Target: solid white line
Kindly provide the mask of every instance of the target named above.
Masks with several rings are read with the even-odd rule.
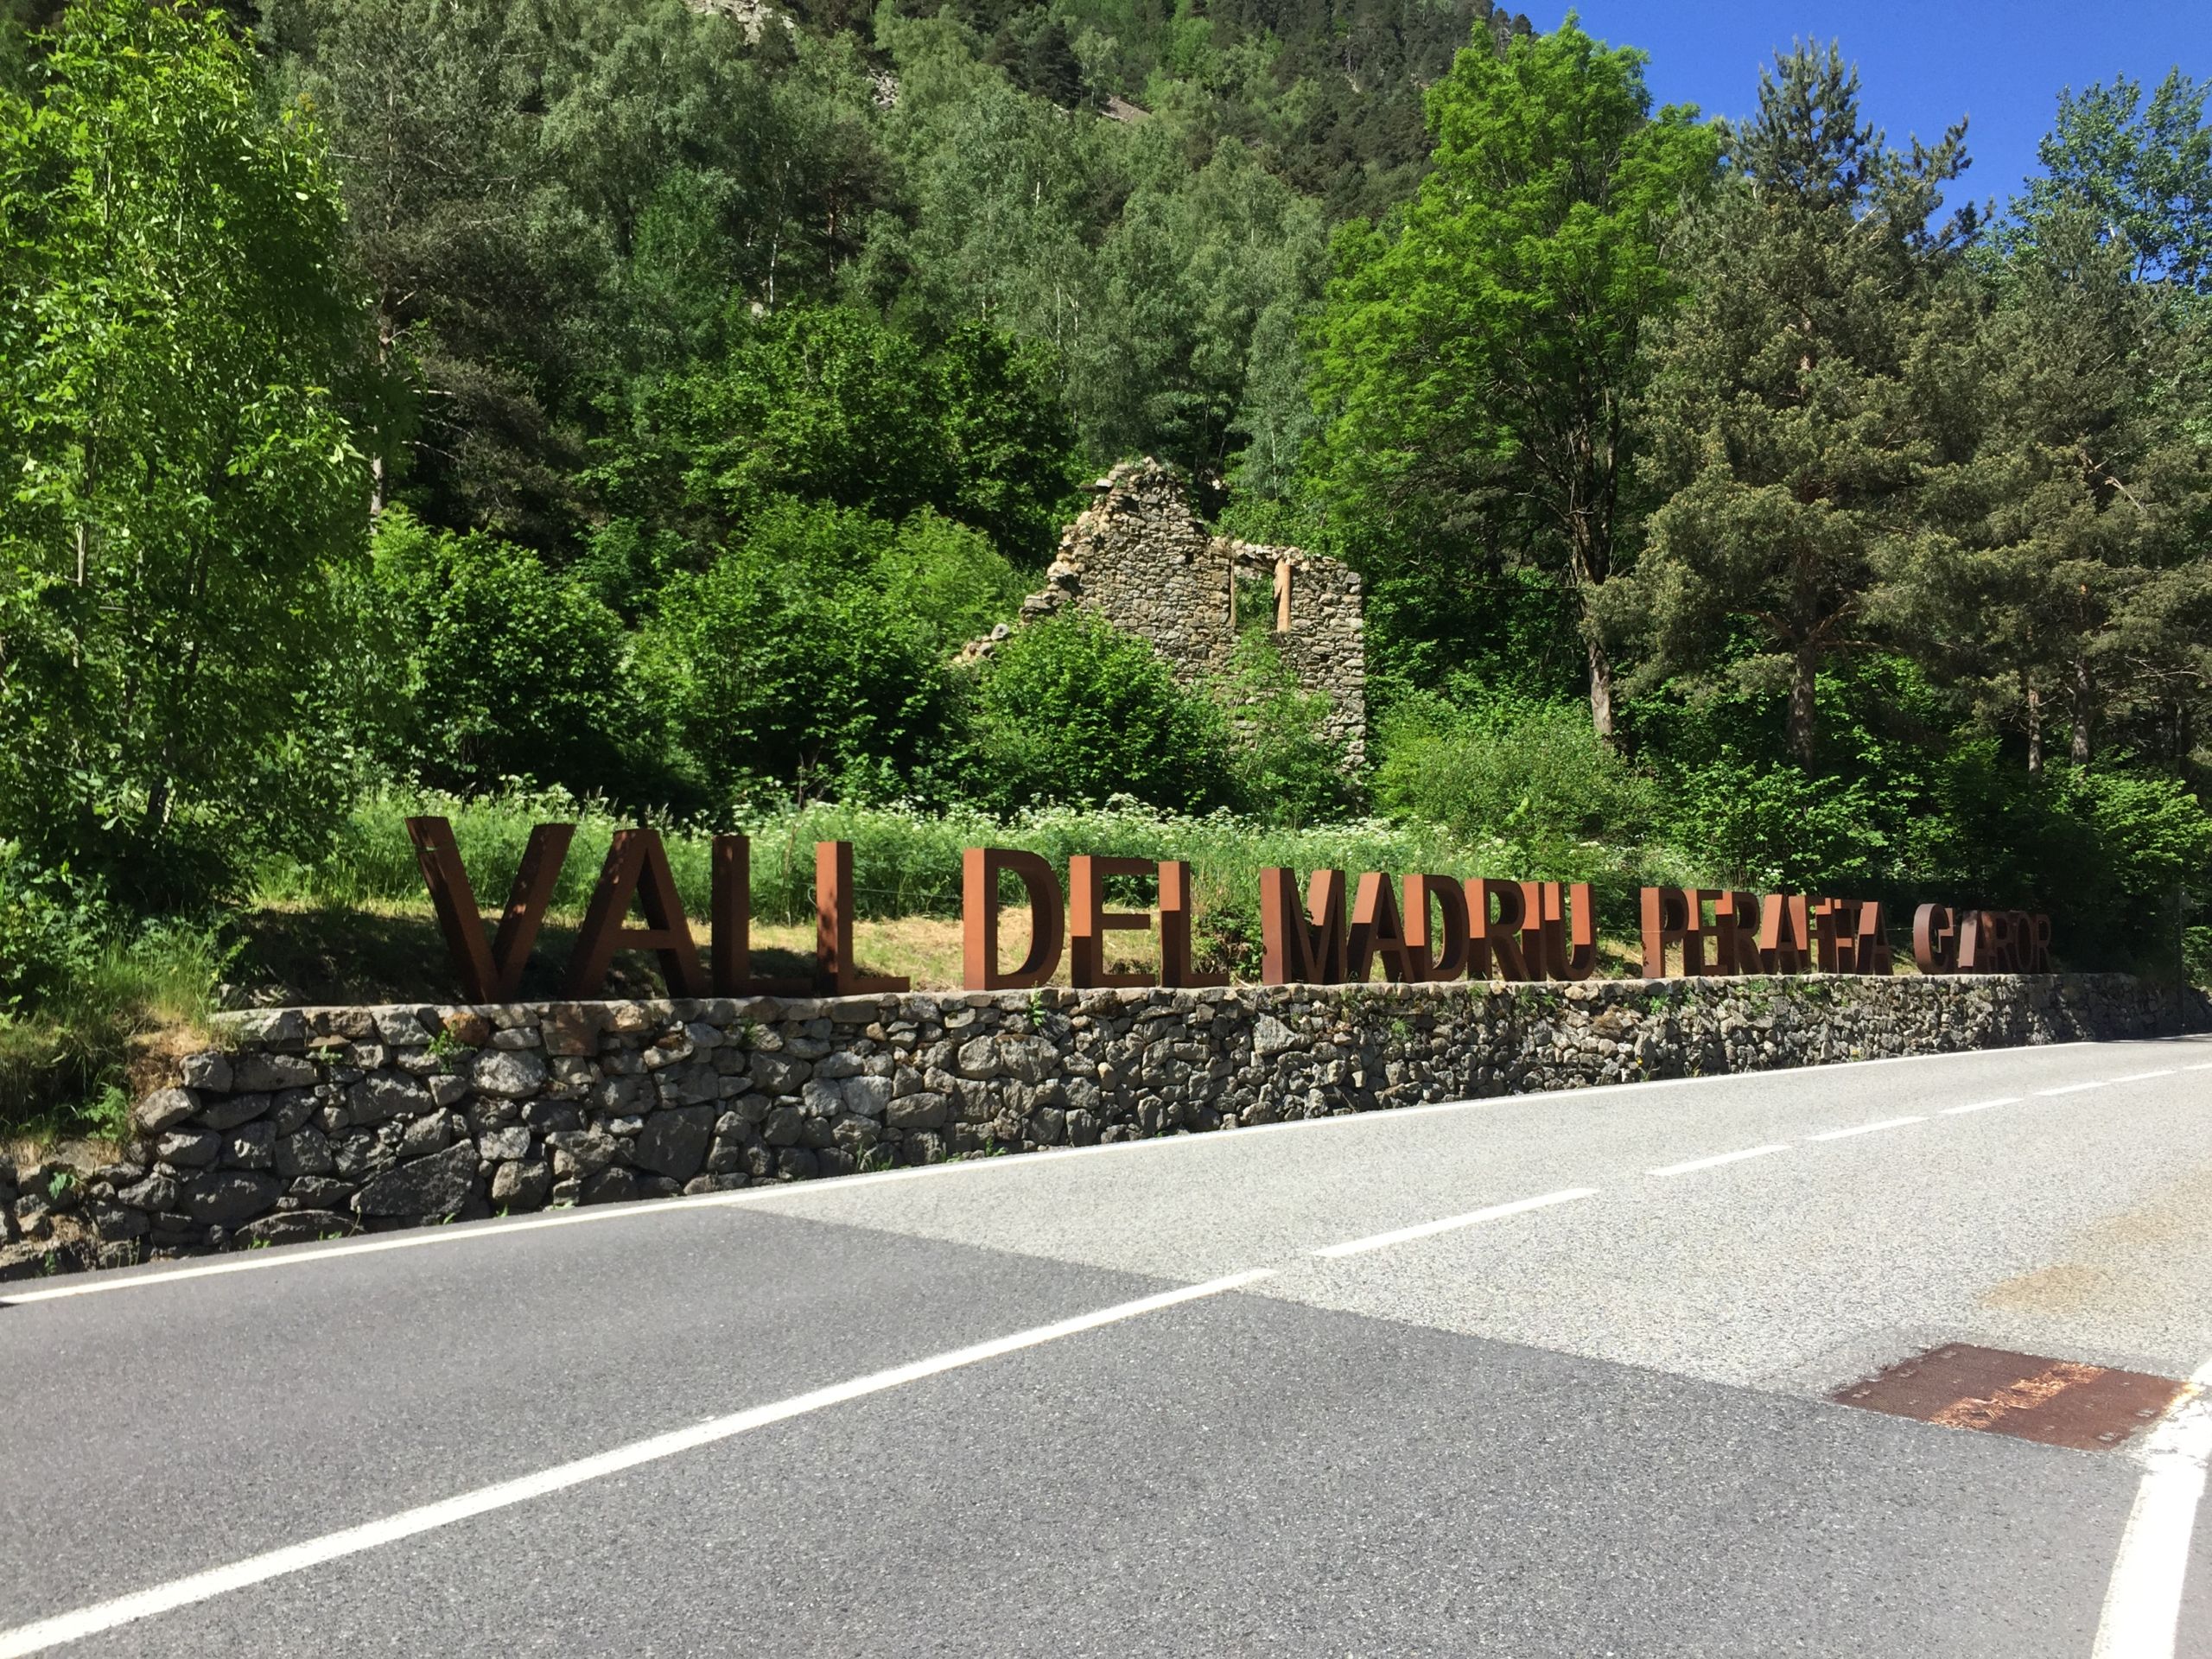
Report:
[[[1382,1234],[1324,1247],[1310,1253],[1315,1256],[1329,1258],[1344,1257],[1559,1204],[1595,1196],[1598,1189],[1574,1188],[1492,1206],[1474,1212],[1419,1224]]]
[[[98,1605],[0,1632],[0,1659],[14,1659],[282,1576],[287,1575],[709,1445],[770,1425],[1022,1350],[1244,1287],[1272,1275],[1273,1269],[1259,1268],[1133,1300],[935,1356],[680,1429],[141,1591]]]
[[[1060,1160],[1158,1153],[1179,1147],[1235,1146],[1255,1135],[1322,1130],[1452,1112],[1534,1105],[1701,1084],[1758,1084],[1815,1072],[1841,1077],[1866,1068],[1973,1058],[2044,1055],[2059,1050],[2095,1046],[2084,1041],[1962,1050],[1690,1077],[1662,1078],[1441,1103],[1240,1128],[1230,1133],[1184,1134],[1084,1147],[1065,1147],[1005,1158],[975,1159],[690,1198],[657,1199],[521,1217],[461,1224],[363,1241],[283,1246],[230,1260],[175,1268],[90,1273],[68,1284],[38,1289],[0,1288],[0,1305],[19,1305],[122,1291],[212,1276],[309,1265],[346,1256],[476,1242],[544,1228],[685,1213],[702,1207],[725,1207],[843,1194],[872,1184],[956,1177],[983,1171],[1044,1166]],[[2141,1039],[2145,1043],[2186,1042],[2190,1038]],[[2212,1070],[2210,1061],[2186,1070]]]
[[[2094,1079],[2087,1081],[2036,1091],[2037,1097],[2050,1097],[2066,1095],[2106,1086],[2107,1079]]]
[[[1788,1145],[1772,1144],[1726,1153],[1648,1170],[1649,1176],[1668,1177],[1688,1173],[1789,1150]]]
[[[1815,1134],[1807,1137],[1808,1141],[1828,1141],[1925,1122],[1925,1116],[1907,1116],[1878,1122],[1848,1127]]]
[[[2177,1073],[2175,1069],[2168,1068],[2119,1077],[2109,1080],[2113,1084],[2121,1084],[2173,1076]]]
[[[2004,1096],[1942,1109],[1942,1115],[1961,1115],[2020,1103],[2021,1096]]]
[[[2212,1361],[2206,1362],[2156,1430],[2141,1454],[2145,1470],[2118,1548],[2091,1659],[2172,1659],[2194,1525],[2212,1455]]]
[[[2182,1071],[2193,1072],[2197,1071],[2212,1071],[2212,1062],[2190,1065],[2180,1068]]]

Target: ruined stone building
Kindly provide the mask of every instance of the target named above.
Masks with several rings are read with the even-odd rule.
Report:
[[[1282,659],[1301,688],[1329,700],[1322,731],[1357,766],[1363,760],[1365,715],[1362,594],[1359,576],[1335,560],[1294,548],[1261,546],[1211,535],[1194,512],[1176,469],[1150,459],[1118,466],[1092,486],[1096,499],[1065,532],[1045,588],[1023,601],[1020,624],[1077,603],[1091,608],[1118,628],[1148,639],[1185,683],[1227,676],[1241,626],[1263,613]],[[963,653],[970,658],[983,656],[1012,631],[1004,626]]]

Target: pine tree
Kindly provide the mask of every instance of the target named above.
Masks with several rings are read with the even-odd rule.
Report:
[[[1977,228],[1971,208],[1929,231],[1942,187],[1966,167],[1962,122],[1936,144],[1898,152],[1860,118],[1859,78],[1833,44],[1823,52],[1802,45],[1763,77],[1758,116],[1727,132],[1729,179],[1687,237],[1694,297],[1654,332],[1644,417],[1651,434],[1645,478],[1659,497],[1634,581],[1613,594],[1607,614],[1650,646],[1637,683],[1729,676],[1748,690],[1785,694],[1789,746],[1802,762],[1815,753],[1816,677],[1831,656],[1866,642],[1866,596],[1883,555],[1919,533],[1915,514],[1928,469],[1948,458],[1927,379],[1948,355],[1939,335],[1967,322],[1962,307],[1940,303],[1945,279]]]

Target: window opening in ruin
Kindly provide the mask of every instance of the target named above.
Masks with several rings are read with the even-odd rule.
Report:
[[[1273,587],[1265,575],[1246,574],[1242,569],[1233,569],[1230,579],[1230,621],[1234,631],[1240,635],[1247,632],[1263,632],[1268,630],[1275,608]]]

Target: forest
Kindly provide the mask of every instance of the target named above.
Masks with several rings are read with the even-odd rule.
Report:
[[[480,893],[503,891],[531,821],[654,822],[680,847],[732,827],[789,849],[833,834],[859,845],[864,912],[886,923],[945,911],[963,841],[1196,859],[1222,963],[1249,956],[1249,874],[1264,861],[1592,880],[1618,909],[1643,879],[1999,905],[2050,912],[2068,966],[2212,977],[2212,81],[2053,87],[2038,175],[2010,200],[1974,197],[1967,127],[1896,140],[1869,125],[1846,42],[1802,46],[1744,90],[1741,121],[1653,104],[1639,51],[1465,0],[13,0],[0,37],[0,1133],[113,1128],[132,1048],[218,1006],[281,995],[432,995],[437,966],[398,820],[423,809],[454,817]],[[1103,468],[1141,455],[1175,463],[1216,531],[1345,559],[1367,584],[1368,762],[1349,768],[1255,631],[1223,685],[1179,684],[1144,643],[1071,617],[1026,627],[978,667],[958,647],[1013,617]],[[809,900],[794,857],[756,859],[758,914],[794,921]]]

